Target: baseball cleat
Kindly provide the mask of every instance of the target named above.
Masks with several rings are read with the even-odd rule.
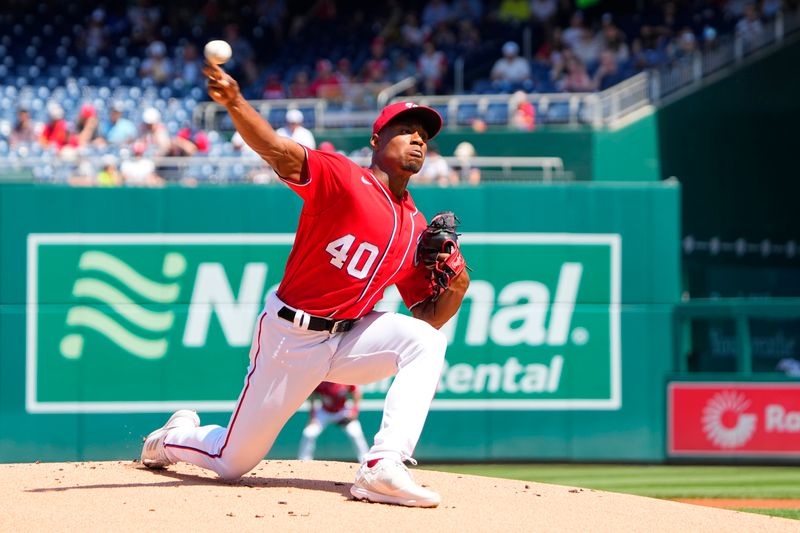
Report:
[[[399,461],[385,458],[379,460],[370,468],[367,463],[362,464],[356,475],[356,480],[350,491],[352,496],[357,499],[380,503],[384,503],[414,507],[437,507],[441,501],[440,495],[416,484],[406,466]]]
[[[174,463],[167,458],[164,442],[166,436],[170,429],[183,426],[194,427],[199,427],[200,421],[198,416],[195,411],[189,410],[178,410],[168,420],[164,426],[153,431],[145,438],[141,455],[141,463],[148,468],[157,469],[163,468]]]

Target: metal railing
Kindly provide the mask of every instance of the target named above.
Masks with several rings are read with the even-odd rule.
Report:
[[[678,59],[667,65],[650,70],[651,83],[650,94],[653,101],[658,101],[723,69],[738,64],[754,53],[776,43],[783,41],[785,37],[800,29],[800,9],[795,11],[779,12],[774,19],[764,23],[761,34],[751,39],[746,39],[740,35],[728,35],[720,38],[718,44],[710,48]]]
[[[189,157],[151,157],[159,174],[178,182],[189,179],[213,183],[246,182],[256,173],[267,177],[266,181],[277,180],[269,166],[258,157],[236,156],[193,156]],[[449,156],[444,158],[452,169],[475,168],[480,169],[482,182],[513,181],[546,182],[574,180],[574,174],[564,169],[563,159],[556,157],[478,157],[462,158]],[[96,174],[106,163],[105,155],[92,155],[66,160],[55,157],[0,158],[0,181],[4,175],[11,180],[34,181],[49,183],[67,183],[72,177]],[[370,163],[370,156],[353,156],[352,161],[366,168]],[[134,157],[126,156],[116,159],[114,164],[118,167],[121,162]]]

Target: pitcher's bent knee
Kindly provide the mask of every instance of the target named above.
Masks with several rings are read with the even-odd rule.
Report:
[[[215,466],[214,471],[218,474],[219,478],[225,481],[235,481],[250,471],[257,465],[259,461],[248,464],[233,464],[221,461]]]
[[[445,354],[447,347],[447,339],[446,334],[424,322],[417,333],[415,340],[420,351],[426,359],[432,362],[438,362],[443,363]]]

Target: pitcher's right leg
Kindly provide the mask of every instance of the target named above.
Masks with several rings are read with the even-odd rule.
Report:
[[[183,461],[214,471],[224,479],[236,479],[250,470],[264,458],[288,419],[293,415],[322,379],[328,369],[331,350],[327,344],[328,334],[294,329],[290,323],[276,316],[268,310],[259,319],[251,353],[251,359],[245,383],[227,428],[213,425],[197,427],[183,426],[170,429],[164,441],[164,448],[167,459],[172,462]]]

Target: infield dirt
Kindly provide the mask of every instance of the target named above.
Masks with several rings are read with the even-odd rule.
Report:
[[[252,473],[233,483],[221,482],[211,473],[190,465],[176,465],[161,471],[149,471],[136,462],[103,462],[0,464],[0,500],[4,505],[0,517],[0,531],[193,531],[382,531],[459,531],[651,532],[655,531],[696,532],[767,532],[798,532],[798,521],[629,495],[539,483],[417,470],[412,470],[417,481],[440,492],[444,503],[437,509],[415,509],[354,501],[348,493],[357,465],[343,462],[264,460]]]

